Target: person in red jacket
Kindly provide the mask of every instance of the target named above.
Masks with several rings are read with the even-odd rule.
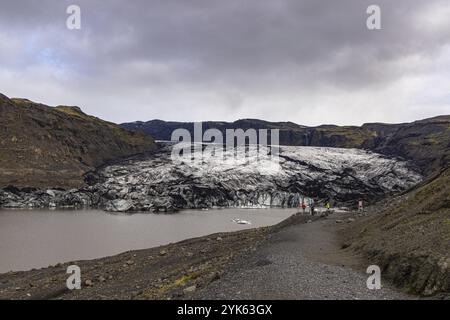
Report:
[[[304,215],[305,213],[306,205],[303,199],[301,206],[303,213]]]

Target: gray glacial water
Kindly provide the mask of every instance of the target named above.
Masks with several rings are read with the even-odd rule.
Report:
[[[232,231],[276,224],[296,212],[296,209],[213,209],[209,210],[187,210],[174,214],[111,214],[96,210],[0,210],[0,272],[25,270],[44,267],[61,262],[99,258],[116,254],[126,251],[153,247],[194,237],[220,232]],[[252,225],[240,225],[230,221],[237,218],[251,221]]]

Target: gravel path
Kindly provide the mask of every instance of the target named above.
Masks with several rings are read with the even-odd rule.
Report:
[[[346,218],[337,213],[324,219],[305,224],[299,224],[285,228],[277,233],[271,235],[269,240],[256,250],[232,264],[222,278],[195,293],[189,298],[200,299],[409,299],[413,298],[390,288],[382,281],[382,290],[370,290],[365,286],[368,275],[364,273],[364,262],[339,247],[339,242],[336,235],[339,228],[344,228],[346,223],[337,224],[335,220]]]

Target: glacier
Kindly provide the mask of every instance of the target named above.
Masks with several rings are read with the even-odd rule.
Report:
[[[207,152],[207,144],[200,148],[193,148],[192,153],[180,156],[175,162],[172,155],[174,144],[164,142],[159,150],[150,154],[135,156],[100,168],[86,175],[87,185],[79,189],[65,190],[22,190],[10,187],[0,190],[0,206],[12,208],[28,207],[33,208],[86,207],[103,209],[109,211],[132,212],[140,211],[149,212],[168,212],[189,208],[242,207],[256,208],[265,207],[298,207],[301,202],[313,199],[318,203],[330,202],[336,205],[352,206],[360,199],[371,202],[405,190],[419,183],[424,177],[408,162],[364,150],[320,147],[279,146],[277,154],[273,154],[273,147],[265,147],[264,153],[272,153],[272,157],[261,157],[261,153],[252,152],[252,148],[263,148],[259,146],[240,147],[230,150],[224,150],[221,157]],[[235,152],[243,152],[247,156],[236,159]]]

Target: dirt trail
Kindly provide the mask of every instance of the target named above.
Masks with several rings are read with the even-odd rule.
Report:
[[[364,273],[363,266],[367,263],[352,254],[341,249],[337,230],[347,227],[346,216],[342,214],[337,213],[311,223],[293,225],[283,229],[274,234],[255,251],[236,260],[233,264],[229,266],[224,277],[190,296],[199,299],[411,299],[412,297],[394,290],[382,282],[382,290],[367,290],[366,282],[368,275]],[[336,220],[344,220],[337,224]]]

